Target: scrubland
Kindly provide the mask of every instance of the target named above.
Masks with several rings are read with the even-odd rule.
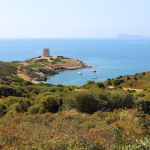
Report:
[[[54,85],[41,82],[37,84],[22,79],[16,76],[17,72],[16,66],[18,62],[10,63],[5,63],[1,62],[0,81],[0,149],[6,150],[13,149],[19,150],[22,149],[42,150],[50,149],[54,150],[69,149],[79,149],[94,150],[113,149],[111,150],[126,149],[137,150],[150,149],[150,73],[148,72],[137,74],[130,76],[118,77],[115,79],[109,79],[105,82],[86,81],[88,83],[79,87],[75,86]],[[124,91],[123,87],[129,87],[131,90]],[[134,89],[142,89],[142,92],[136,92]],[[110,90],[109,86],[113,86]],[[7,72],[10,73],[6,76]]]

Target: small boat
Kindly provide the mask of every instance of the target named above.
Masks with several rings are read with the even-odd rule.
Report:
[[[97,79],[97,77],[92,77],[92,79]]]
[[[80,75],[82,75],[82,73],[80,72],[77,73]]]
[[[96,70],[89,70],[92,72],[96,72]]]

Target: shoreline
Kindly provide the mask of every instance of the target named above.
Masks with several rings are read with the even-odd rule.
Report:
[[[20,63],[20,65],[24,65],[27,69],[20,69],[20,67],[18,67],[18,77],[20,77],[26,80],[31,80],[29,81],[34,82],[47,81],[49,76],[55,75],[62,71],[70,70],[74,70],[87,68],[91,68],[91,67],[79,60],[74,59],[72,58],[68,58],[64,56],[57,56],[43,57],[39,56],[39,57],[32,58]],[[28,66],[30,69],[30,74],[28,71],[27,73]],[[35,74],[32,74],[33,73]]]

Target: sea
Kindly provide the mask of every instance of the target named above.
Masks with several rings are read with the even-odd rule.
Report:
[[[0,61],[8,62],[15,61],[24,61],[30,58],[41,56],[44,48],[50,48],[50,56],[65,56],[71,58],[80,60],[93,68],[80,69],[76,70],[68,70],[59,72],[59,74],[50,77],[47,81],[47,83],[69,85],[81,85],[86,84],[88,80],[92,80],[96,82],[106,81],[109,78],[115,78],[119,76],[132,75],[136,73],[145,72],[150,71],[150,39],[0,39]],[[96,70],[96,72],[92,72],[89,70]],[[82,75],[79,75],[78,72],[82,72]],[[98,77],[94,80],[93,77]]]

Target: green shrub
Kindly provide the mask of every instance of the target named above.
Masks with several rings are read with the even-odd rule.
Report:
[[[50,96],[46,96],[41,99],[40,99],[39,103],[40,105],[40,109],[43,108],[44,108],[45,113],[46,112],[50,112],[54,113],[58,111],[59,107],[61,104],[61,99],[58,97],[54,95],[48,95]]]
[[[138,98],[140,99],[136,101],[136,105],[139,111],[144,111],[142,112],[146,113],[150,114],[150,98]]]
[[[112,85],[112,82],[110,80],[106,82],[106,84],[107,86]]]
[[[47,111],[43,108],[45,107],[40,107],[39,109],[39,113],[42,114],[46,112]]]
[[[125,81],[122,79],[114,79],[113,82],[114,86],[118,86]]]
[[[13,78],[15,77],[11,78],[11,82],[12,81],[16,84],[21,85],[25,82],[24,79],[17,77]]]
[[[73,109],[78,109],[76,110],[80,112],[92,114],[93,113],[99,109],[99,103],[95,98],[92,93],[93,92],[87,91],[82,91],[78,92],[73,92],[66,97],[66,104],[68,108]]]
[[[61,61],[61,63],[65,64],[67,61]]]
[[[15,103],[9,106],[8,108],[9,112],[11,110],[12,111],[21,112],[22,108],[21,109],[20,103],[16,102],[18,103]]]
[[[96,83],[97,87],[102,88],[104,88],[105,87],[103,83],[102,82],[98,82]]]
[[[37,63],[42,62],[43,63],[44,62],[48,62],[48,60],[46,59],[41,59],[37,60],[33,63]]]
[[[6,114],[7,110],[6,106],[4,104],[0,103],[0,118],[4,115]]]
[[[95,84],[95,81],[88,80],[87,83],[88,84],[90,85]]]
[[[114,91],[110,92],[110,94],[108,98],[109,99],[108,106],[107,105],[108,109],[112,110],[122,108],[133,108],[134,104],[134,99],[133,95],[127,92],[123,91]]]
[[[28,109],[28,107],[30,107],[32,103],[30,99],[21,97],[10,96],[6,98],[3,100],[3,102],[8,108],[12,105],[16,103],[19,103],[21,108],[21,111],[27,111]],[[15,105],[11,107],[17,107]]]
[[[28,112],[31,114],[35,114],[39,113],[40,106],[41,105],[38,104],[34,105],[30,107],[29,106]]]
[[[54,87],[52,87],[48,90],[51,92],[55,92],[56,90],[56,88]]]
[[[49,60],[54,60],[54,58],[49,58]]]
[[[11,75],[10,76],[18,74],[17,73],[17,69],[18,71],[17,66],[17,64],[16,63],[6,62],[0,62],[0,75],[5,76]]]
[[[145,93],[141,92],[137,92],[133,95],[137,98],[140,97],[145,97]]]
[[[104,91],[106,90],[95,90],[93,91],[92,91],[96,100],[98,101],[98,106],[99,110],[106,110],[108,105],[109,99],[108,98],[108,94]]]
[[[16,86],[10,87],[12,86],[4,85],[0,84],[0,97],[16,96],[21,97],[28,97],[28,92],[23,89],[22,87]]]
[[[42,90],[44,90],[42,89],[46,87],[43,86],[33,85],[29,85],[24,88],[29,92],[33,92],[31,91],[36,90],[39,92]]]
[[[61,84],[57,84],[57,87],[63,87],[63,85]]]
[[[106,111],[110,110],[110,111],[121,108],[132,108],[134,105],[134,99],[133,95],[124,91],[114,91],[100,90],[102,89],[94,90],[96,89],[89,91],[85,91],[73,92],[67,95],[66,98],[66,107],[68,107],[70,109],[77,109],[77,111],[91,114],[99,110]]]
[[[40,94],[36,97],[35,102],[35,104],[38,104],[40,100],[41,99],[46,96],[54,94],[50,92],[45,92]]]
[[[25,86],[29,85],[33,85],[33,83],[29,81],[25,81],[24,84]]]
[[[0,85],[0,97],[4,96],[5,97],[12,96],[10,95],[16,96],[17,94],[17,93],[16,89],[13,88],[9,86],[5,85]]]

